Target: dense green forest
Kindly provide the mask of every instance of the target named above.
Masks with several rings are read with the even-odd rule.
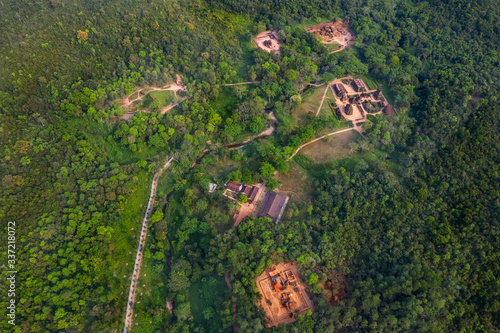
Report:
[[[136,304],[133,332],[305,331],[310,332],[498,332],[500,328],[500,100],[500,11],[496,1],[437,0],[259,1],[213,0],[201,1],[122,0],[110,1],[40,0],[22,1],[0,1],[0,203],[2,258],[7,263],[7,221],[16,221],[17,325],[12,327],[5,319],[8,298],[0,299],[1,328],[7,332],[119,332],[123,327],[134,257],[153,175],[170,155],[177,159],[162,176],[147,241],[141,303]],[[309,118],[306,126],[299,126],[292,113],[311,83],[323,83],[346,75],[368,76],[379,84],[398,112],[392,117],[370,116],[363,126],[366,134],[350,146],[354,156],[322,165],[300,153],[288,161],[297,148],[327,130],[341,126],[333,114]],[[281,223],[247,217],[238,227],[231,227],[235,207],[221,195],[222,184],[229,179],[254,183],[264,180],[270,190],[280,185],[273,172],[287,175],[291,167],[299,167],[308,174],[311,196],[304,202],[291,203]],[[264,312],[256,306],[259,295],[253,279],[272,264],[284,261],[297,261],[317,308],[290,325],[266,329]],[[189,98],[169,113],[138,113],[128,122],[118,119],[125,112],[119,101],[136,88],[169,84],[181,73]],[[303,29],[306,25],[347,17],[358,41],[351,48],[332,54]],[[268,29],[277,30],[282,50],[280,56],[254,48],[251,38]],[[271,109],[278,119],[276,135],[252,142],[239,150],[228,150],[227,145],[254,137],[268,127]],[[341,300],[331,305],[320,285],[334,285]],[[215,193],[208,193],[208,182],[221,184]],[[254,81],[253,85],[227,86],[223,84]],[[174,304],[172,315],[164,305],[167,298]],[[233,286],[230,291],[223,280],[226,272]],[[191,168],[207,149],[211,152]]]

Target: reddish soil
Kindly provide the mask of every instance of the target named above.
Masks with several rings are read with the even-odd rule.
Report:
[[[226,270],[224,274],[225,280],[225,281],[229,290],[232,290],[232,286],[229,279],[228,273]]]
[[[258,289],[262,296],[257,305],[262,307],[266,313],[268,327],[276,326],[282,323],[291,323],[295,321],[297,314],[302,314],[308,310],[314,311],[315,307],[306,292],[307,285],[302,282],[298,271],[295,265],[291,263],[277,265],[276,268],[280,275],[275,275],[277,286],[283,288],[277,293],[274,284],[269,273],[275,269],[272,269],[267,270],[257,277],[255,281]],[[289,281],[295,285],[286,284],[285,281]],[[290,313],[295,314],[290,318]]]
[[[375,99],[373,94],[377,89],[371,90],[367,90],[363,92],[359,92],[354,90],[350,84],[344,84],[342,81],[348,80],[351,81],[354,79],[350,76],[336,79],[329,84],[332,92],[336,98],[336,103],[337,107],[342,115],[344,119],[352,121],[355,127],[353,128],[356,130],[362,135],[363,131],[360,125],[366,121],[368,112],[363,108],[362,102],[368,101],[376,103],[381,102],[381,100]],[[345,111],[347,106],[349,104],[348,98],[361,95],[367,93],[370,95],[367,97],[361,97],[359,102],[351,105],[353,109],[352,114],[348,115]],[[342,85],[345,89],[347,94],[347,99],[342,100],[339,96],[335,91],[333,87],[337,83]],[[383,108],[388,104],[387,100],[384,95]],[[374,115],[378,114],[382,114],[382,110],[370,114]],[[381,93],[383,97],[383,93],[381,92]]]
[[[337,305],[347,298],[347,294],[346,292],[347,288],[347,284],[344,276],[340,273],[334,271],[333,275],[329,276],[326,282],[321,282],[320,285],[322,289],[326,292],[326,296],[330,304],[334,306]]]
[[[174,91],[175,96],[177,99],[177,92],[187,92],[187,86],[183,85],[181,76],[176,75],[176,79],[174,83],[167,85],[163,87],[144,87],[137,90],[133,92],[123,99],[121,103],[122,107],[127,108],[135,102],[141,100],[149,93],[153,91]],[[177,106],[189,97],[185,96],[168,106],[161,109],[161,114],[165,113],[169,110]],[[120,118],[124,120],[128,120],[133,117],[136,111],[134,110],[130,110]],[[151,112],[147,110],[143,112]]]
[[[336,43],[340,45],[338,49],[329,53],[339,52],[349,46],[353,45],[355,41],[355,36],[349,29],[349,22],[336,21],[338,22],[330,22],[319,24],[305,28],[306,31],[315,35],[318,36],[323,44],[332,44]]]
[[[273,30],[274,31],[266,31],[262,32],[255,37],[254,42],[258,47],[268,52],[274,51],[273,52],[278,55],[280,54],[280,45],[279,45],[277,32]],[[268,46],[264,45],[268,43]]]

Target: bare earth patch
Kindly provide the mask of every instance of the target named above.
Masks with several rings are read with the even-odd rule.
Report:
[[[255,37],[254,42],[258,47],[268,52],[274,51],[273,52],[278,55],[280,54],[280,45],[279,45],[277,32],[274,30],[272,31],[265,31],[260,33]]]
[[[331,53],[339,52],[349,46],[354,44],[355,40],[355,35],[349,29],[349,22],[335,21],[337,22],[331,22],[323,23],[312,26],[305,28],[306,31],[313,34],[317,36],[323,44],[337,44],[340,46],[338,48],[330,52]]]
[[[126,108],[130,108],[133,103],[141,100],[151,92],[156,91],[173,91],[175,96],[175,100],[168,106],[162,108],[161,113],[163,114],[174,107],[178,106],[181,102],[188,98],[186,96],[179,99],[177,95],[187,91],[187,87],[183,85],[181,77],[178,74],[174,83],[167,85],[163,87],[147,87],[141,88],[133,92],[123,99],[121,102],[122,107]],[[125,114],[120,118],[124,120],[128,120],[133,117],[137,110],[131,109]],[[143,112],[150,112],[148,109]]]
[[[288,324],[294,322],[299,314],[303,314],[308,310],[315,311],[314,304],[306,293],[307,285],[302,282],[300,275],[294,263],[279,264],[274,268],[267,270],[256,278],[255,282],[259,291],[262,296],[257,305],[263,307],[266,313],[268,327],[276,326],[282,323]]]
[[[365,85],[361,79],[355,79],[350,76],[336,79],[329,84],[331,90],[335,98],[335,102],[336,114],[339,120],[347,120],[352,121],[355,130],[362,134],[363,131],[360,125],[367,120],[367,114],[382,114],[387,106],[388,107],[393,108],[388,103],[382,91],[375,89],[371,90],[367,90]],[[359,89],[355,89],[354,81],[359,82],[363,88]],[[364,106],[365,102],[368,105],[373,105],[374,108],[367,110]]]

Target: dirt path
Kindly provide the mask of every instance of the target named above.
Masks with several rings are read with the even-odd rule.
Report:
[[[232,290],[232,286],[229,279],[228,273],[229,272],[225,271],[224,275],[227,286],[229,290]]]
[[[344,45],[341,45],[338,49],[330,52],[328,53],[331,54],[342,51],[343,50],[346,48]]]
[[[183,91],[187,91],[187,87],[179,85],[175,83],[171,84],[170,84],[163,87],[152,87],[146,88],[148,87],[141,88],[133,92],[122,100],[122,105],[123,107],[127,107],[129,106],[136,101],[140,100],[149,93],[153,91],[174,91],[175,93],[179,90]],[[137,97],[133,99],[130,99],[130,97],[135,94],[137,94]],[[148,90],[141,95],[140,93],[146,89]]]
[[[295,152],[288,160],[290,160],[303,148],[311,144],[321,140],[324,138],[328,137],[326,136],[331,136],[342,133],[347,132],[353,130],[357,130],[356,127],[352,127],[354,128],[349,128],[330,133],[320,137],[312,140],[300,146]]]
[[[165,113],[181,104],[184,101],[188,99],[188,96],[184,96],[176,102],[174,102],[168,106],[166,107],[161,108],[160,112],[161,114],[165,114]],[[136,112],[142,112],[151,113],[151,111],[149,110],[146,110],[142,111],[130,111],[125,114],[120,118],[123,120],[128,120],[134,116]]]
[[[319,87],[323,86],[324,84],[325,86],[325,81],[324,83],[318,84],[309,83],[308,86]]]
[[[152,181],[150,197],[143,221],[134,267],[129,293],[124,328],[124,333],[130,332],[132,327],[133,311],[136,297],[136,293],[139,279],[142,262],[144,248],[145,246],[150,214],[152,213],[153,207],[155,200],[158,180],[165,170],[169,168],[174,157],[171,157],[166,163],[154,176]]]
[[[122,101],[122,107],[127,108],[135,102],[141,100],[148,94],[153,91],[174,91],[175,96],[177,99],[177,91],[187,91],[187,87],[176,83],[172,83],[163,87],[144,87],[137,90],[133,92],[126,97]],[[187,95],[178,101],[168,106],[161,109],[161,113],[163,114],[169,110],[179,105],[183,101],[187,99]],[[120,118],[123,120],[128,120],[133,117],[136,111],[129,111]],[[131,99],[131,97],[137,93],[137,97]],[[144,112],[150,112],[149,110]]]
[[[317,111],[316,115],[317,117],[321,109],[325,99],[326,95],[327,92],[330,85],[331,84],[328,84],[324,92],[320,105]]]
[[[166,301],[166,307],[171,314],[173,313],[173,306],[172,302],[168,299]]]
[[[163,114],[172,109],[176,107],[184,101],[188,99],[188,96],[184,96],[176,102],[175,102],[168,106],[161,109],[161,114]]]
[[[256,84],[261,82],[259,81],[251,81],[247,82],[236,83],[228,84],[223,84],[223,86],[232,86],[239,85]]]
[[[230,150],[238,149],[247,144],[251,142],[257,138],[261,138],[269,136],[271,136],[274,132],[276,130],[278,121],[273,112],[271,111],[269,114],[269,118],[273,121],[271,125],[265,130],[258,135],[254,137],[249,138],[233,147],[229,147],[229,151]]]

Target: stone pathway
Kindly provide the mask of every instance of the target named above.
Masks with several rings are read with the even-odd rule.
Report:
[[[134,306],[136,297],[136,293],[139,279],[142,262],[144,247],[145,247],[147,232],[148,231],[149,217],[152,212],[155,199],[158,180],[165,170],[169,168],[174,157],[171,157],[166,163],[163,168],[154,175],[151,187],[151,191],[147,209],[143,221],[134,267],[129,293],[124,329],[123,333],[131,332]]]

